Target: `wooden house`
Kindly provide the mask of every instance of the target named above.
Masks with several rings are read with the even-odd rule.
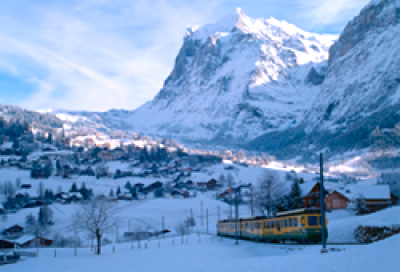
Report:
[[[320,208],[320,183],[318,182],[316,182],[309,191],[308,189],[304,190],[304,186],[301,186],[302,191],[304,196],[304,208],[312,208],[310,207]],[[325,187],[324,196],[328,196],[328,192]]]
[[[350,201],[350,199],[343,194],[335,190],[327,196],[325,197],[324,201],[327,210],[338,209],[346,209]]]
[[[2,235],[6,238],[11,239],[15,239],[21,237],[23,235],[24,229],[23,227],[16,224],[16,225],[11,226],[11,227],[4,230],[3,229]]]
[[[207,182],[199,182],[197,183],[197,187],[201,190],[215,190],[217,187],[217,181],[214,179],[212,179]]]
[[[17,246],[16,245],[15,241],[11,241],[6,239],[0,238],[0,249],[13,249]]]

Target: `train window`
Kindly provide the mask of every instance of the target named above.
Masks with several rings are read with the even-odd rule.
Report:
[[[318,224],[318,217],[316,216],[308,216],[308,225],[311,226],[317,226]]]
[[[296,216],[294,219],[294,226],[297,227],[298,225],[298,221]]]
[[[271,223],[271,228],[274,228],[274,221],[269,222]]]
[[[285,227],[288,227],[288,222],[287,221],[289,220],[285,219],[284,224]]]
[[[269,222],[265,221],[264,222],[264,229],[270,228],[269,227]]]
[[[293,226],[293,222],[291,217],[289,220],[289,227],[292,227]]]

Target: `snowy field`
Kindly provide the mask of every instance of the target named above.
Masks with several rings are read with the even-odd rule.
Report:
[[[326,254],[320,254],[321,245],[270,244],[241,241],[237,247],[232,239],[215,237],[217,220],[227,218],[230,211],[228,204],[215,199],[216,192],[198,192],[195,198],[181,199],[168,197],[155,199],[151,196],[147,199],[136,201],[120,201],[113,203],[118,226],[104,236],[113,243],[103,247],[102,256],[95,256],[88,246],[91,242],[86,233],[80,232],[79,236],[84,247],[78,249],[78,256],[74,256],[73,248],[56,248],[57,258],[54,257],[55,248],[39,249],[39,257],[24,260],[16,264],[1,266],[1,271],[109,271],[113,270],[126,271],[255,271],[313,271],[317,270],[328,271],[399,271],[399,266],[395,260],[399,255],[400,235],[369,245],[353,245],[327,246],[332,249]],[[64,179],[53,176],[45,180],[35,180],[30,178],[29,171],[23,171],[12,168],[0,169],[0,177],[2,181],[21,179],[21,183],[31,183],[33,188],[26,190],[33,196],[38,194],[39,183],[43,182],[45,189],[49,188],[56,192],[59,187],[67,192],[75,181],[79,187],[82,181],[97,194],[102,193],[107,194],[111,189],[116,190],[117,186],[123,187],[127,181],[149,184],[157,180],[165,182],[171,179],[130,177],[121,179],[103,178],[98,180],[93,177],[81,177],[74,179]],[[389,226],[393,224],[400,224],[400,205],[373,214],[362,216],[355,216],[354,212],[346,210],[339,210],[328,213],[328,242],[354,242],[353,230],[359,225]],[[127,231],[148,230],[152,231],[161,229],[163,216],[165,220],[165,227],[174,233],[176,226],[193,213],[196,223],[192,235],[181,245],[181,239],[168,237],[160,240],[142,241],[140,250],[135,242],[132,250],[130,242],[117,242],[123,240],[123,233]],[[234,170],[226,170],[223,163],[206,168],[194,173],[189,178],[195,182],[203,182],[213,178],[218,179],[219,175],[231,173],[237,183],[257,183],[264,168],[251,166],[245,167],[234,165]],[[49,239],[57,233],[67,237],[74,236],[74,229],[71,223],[72,216],[80,204],[52,204],[54,226],[50,227]],[[40,208],[27,208],[7,215],[7,220],[0,220],[0,230],[15,224],[25,225],[25,217],[31,213],[37,217]],[[277,171],[283,180],[290,169],[273,162],[268,168]],[[250,206],[242,205],[239,210],[239,217],[250,217]],[[118,168],[124,171],[128,165],[113,161],[109,166],[113,171]],[[298,173],[297,177],[302,177],[307,181],[311,181],[315,174],[305,173]],[[201,232],[200,242],[196,232]],[[115,245],[116,252],[112,253]]]
[[[200,236],[200,243],[198,235],[191,235],[183,245],[179,238],[174,240],[174,245],[171,239],[149,241],[145,249],[145,242],[142,241],[140,250],[135,243],[133,250],[130,244],[117,244],[113,254],[113,244],[103,248],[103,254],[99,256],[94,255],[89,248],[79,248],[76,257],[73,249],[57,249],[57,256],[53,257],[55,249],[39,249],[39,257],[0,267],[2,272],[31,271],[51,272],[56,271],[62,272],[79,271],[172,271],[176,272],[181,271],[279,271],[324,271],[328,272],[341,271],[352,272],[367,271],[392,272],[399,271],[398,259],[400,240],[400,234],[385,240],[370,245],[338,246],[328,246],[329,252],[324,254],[320,253],[321,246],[315,245],[310,246],[292,245],[278,245],[241,241],[235,246],[233,239],[222,239],[210,236]]]

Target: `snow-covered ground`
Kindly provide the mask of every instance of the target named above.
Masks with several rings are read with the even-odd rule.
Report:
[[[314,271],[343,271],[350,272],[369,271],[390,272],[399,271],[398,256],[398,247],[400,243],[400,234],[374,244],[358,246],[329,246],[329,252],[324,254],[320,253],[321,246],[281,245],[265,244],[246,241],[240,241],[239,245],[235,245],[232,239],[222,239],[210,236],[200,236],[200,243],[198,235],[191,235],[183,245],[178,237],[172,244],[172,238],[148,242],[146,249],[143,240],[140,250],[135,243],[132,250],[130,243],[116,244],[114,254],[112,244],[103,248],[103,254],[99,256],[94,255],[89,248],[78,249],[77,256],[74,256],[74,249],[57,249],[57,257],[54,256],[55,249],[40,249],[38,257],[10,265],[6,265],[1,268],[3,272],[12,271],[39,271],[43,272],[50,271],[68,272],[73,271],[145,271],[233,271]]]
[[[196,197],[187,199],[165,198],[151,198],[139,201],[119,201],[114,203],[116,210],[115,215],[119,222],[118,227],[106,234],[106,238],[112,241],[116,248],[116,253],[112,252],[113,245],[104,246],[102,256],[96,256],[87,248],[78,248],[78,256],[73,256],[73,249],[56,249],[58,257],[54,258],[54,248],[39,249],[39,257],[20,262],[16,264],[3,266],[1,271],[108,271],[112,270],[127,271],[134,269],[138,271],[259,271],[267,269],[274,271],[313,271],[321,268],[325,271],[397,271],[398,267],[396,260],[400,239],[399,235],[370,245],[354,246],[327,246],[333,249],[327,254],[320,254],[320,245],[267,244],[243,241],[236,247],[232,239],[221,239],[211,236],[216,234],[216,223],[219,216],[223,219],[228,217],[229,207],[226,203],[215,200],[215,192],[198,193]],[[373,214],[362,216],[355,216],[353,212],[345,210],[334,211],[327,214],[328,220],[329,242],[353,242],[353,230],[359,225],[385,225],[400,224],[400,207],[396,206]],[[80,182],[85,181],[87,186],[94,189],[95,193],[108,193],[110,188],[123,187],[126,181],[148,184],[156,180],[155,178],[96,179],[92,177],[81,177],[75,180],[52,177],[46,180],[32,180],[28,172],[9,168],[0,170],[1,179],[15,181],[19,176],[22,182],[31,183],[34,187],[29,191],[34,195],[40,182],[44,182],[45,188],[55,189],[61,185],[64,191],[69,189],[74,180],[80,187]],[[165,227],[174,232],[176,226],[191,214],[193,213],[196,224],[187,244],[182,245],[180,238],[175,238],[173,246],[172,238],[149,241],[145,250],[143,241],[141,249],[131,247],[130,243],[118,243],[115,238],[123,239],[123,233],[130,230],[160,230],[162,225],[162,217],[165,217]],[[206,168],[207,171],[192,173],[191,179],[196,182],[216,178],[222,173],[231,173],[236,181],[256,183],[263,169],[259,167],[243,167],[235,165],[233,170],[226,170],[223,164]],[[51,204],[54,215],[50,238],[57,233],[67,237],[73,236],[72,216],[80,204]],[[24,226],[26,216],[31,213],[36,217],[40,208],[30,208],[9,214],[6,221],[0,220],[0,229],[16,224]],[[283,179],[288,169],[271,163],[270,168],[279,172]],[[250,207],[242,205],[239,212],[240,217],[250,216]],[[88,246],[90,242],[86,233],[79,233],[83,245]],[[298,175],[309,181],[315,174],[299,173]],[[123,168],[116,162],[112,162],[110,168]],[[201,232],[201,244],[195,232]],[[204,234],[208,231],[209,235]]]

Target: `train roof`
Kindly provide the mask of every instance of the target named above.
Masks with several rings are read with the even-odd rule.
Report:
[[[309,213],[316,214],[320,213],[320,209],[318,208],[301,208],[303,209],[299,209],[287,211],[276,213],[276,217],[279,217],[293,215],[305,214]]]

